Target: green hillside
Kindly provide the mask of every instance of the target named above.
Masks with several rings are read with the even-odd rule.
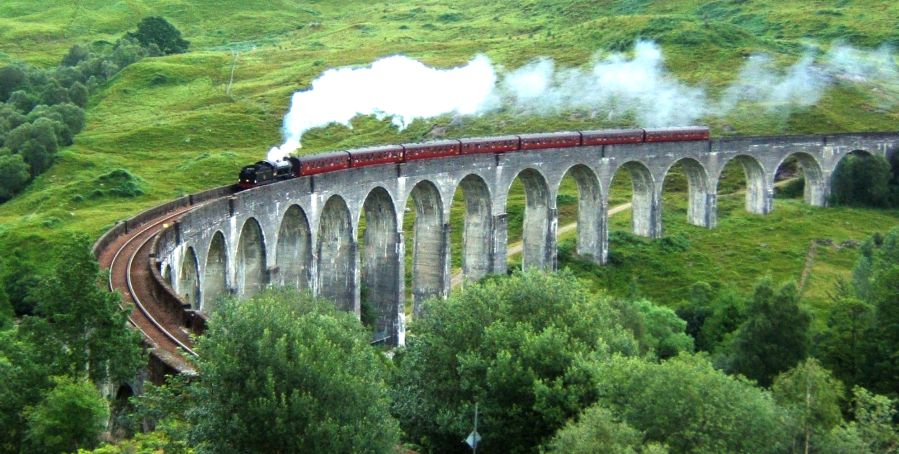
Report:
[[[85,232],[95,237],[118,220],[182,194],[231,182],[239,166],[262,157],[269,146],[280,143],[280,125],[292,92],[303,87],[329,67],[368,63],[381,56],[400,53],[443,67],[462,64],[481,52],[503,67],[514,68],[538,56],[551,56],[561,65],[580,66],[597,52],[629,51],[637,38],[656,40],[663,48],[668,69],[683,81],[705,87],[714,95],[732,80],[747,55],[768,52],[783,66],[797,61],[810,41],[826,46],[836,38],[866,49],[899,41],[899,5],[890,1],[716,1],[615,1],[553,0],[510,2],[456,1],[450,6],[434,1],[357,2],[219,1],[56,1],[6,0],[0,6],[0,64],[21,61],[46,67],[55,66],[71,46],[102,40],[113,42],[145,16],[162,15],[175,24],[192,44],[190,53],[145,59],[126,68],[89,101],[87,126],[72,146],[60,152],[56,164],[16,198],[0,206],[0,251],[22,246],[29,256],[37,257],[70,232]],[[899,114],[894,106],[884,109],[879,94],[850,83],[837,83],[817,105],[784,117],[757,106],[743,106],[728,118],[709,120],[715,135],[882,130],[897,129]],[[312,131],[304,137],[304,153],[368,144],[426,139],[433,124],[449,124],[448,117],[416,122],[400,133],[386,121],[357,119],[352,130],[337,126]],[[449,127],[448,136],[603,127],[625,124],[568,115],[541,118],[499,112]],[[93,192],[101,183],[141,187],[144,194],[126,198],[127,191]]]

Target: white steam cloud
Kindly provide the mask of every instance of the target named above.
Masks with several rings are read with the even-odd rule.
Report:
[[[617,112],[634,114],[639,124],[650,127],[688,124],[704,114],[705,90],[683,84],[665,71],[661,49],[656,44],[649,42],[637,42],[633,58],[616,54],[597,62],[589,69],[556,69],[554,61],[545,58],[537,60],[505,75],[497,90],[504,102],[520,109],[541,114],[551,114],[580,109],[603,110],[612,115]]]
[[[401,55],[383,58],[366,67],[329,69],[311,83],[311,88],[293,93],[290,109],[284,119],[285,144],[271,149],[268,159],[279,160],[299,148],[303,134],[310,129],[336,123],[347,125],[358,115],[375,115],[378,119],[389,118],[401,130],[413,121],[445,114],[477,115],[504,108],[530,114],[550,115],[579,109],[613,117],[630,114],[640,126],[655,127],[693,124],[702,117],[725,116],[742,102],[757,103],[769,111],[786,112],[817,103],[829,87],[838,82],[863,84],[872,89],[882,105],[888,107],[899,103],[899,72],[892,49],[885,46],[872,52],[834,43],[825,56],[811,50],[788,68],[778,69],[770,56],[759,54],[747,58],[735,81],[725,89],[717,100],[711,100],[703,87],[687,85],[666,71],[662,49],[655,43],[642,41],[636,43],[632,57],[616,54],[599,59],[588,68],[558,68],[552,59],[541,58],[512,71],[501,72],[483,55],[477,56],[466,65],[446,70],[432,68]]]
[[[466,115],[476,114],[486,107],[496,84],[496,74],[489,60],[484,56],[477,56],[465,66],[447,70],[435,69],[403,56],[393,56],[378,60],[368,67],[330,69],[313,81],[310,90],[295,92],[292,97],[290,110],[284,119],[285,144],[271,149],[268,156],[270,160],[280,159],[299,148],[302,135],[310,129],[336,123],[349,126],[352,119],[358,115],[375,115],[378,119],[389,118],[398,128],[403,129],[416,119],[432,117],[447,113]]]

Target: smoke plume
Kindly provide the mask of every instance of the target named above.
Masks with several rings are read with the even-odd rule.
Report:
[[[366,67],[331,69],[315,79],[309,88],[292,94],[290,110],[284,118],[285,143],[269,152],[269,159],[277,160],[299,148],[303,134],[310,129],[336,123],[347,125],[358,115],[375,115],[378,119],[388,118],[401,130],[414,121],[444,114],[479,115],[502,108],[525,114],[550,115],[576,110],[599,112],[612,118],[629,114],[640,126],[657,127],[694,124],[698,119],[725,116],[741,103],[755,103],[770,111],[788,113],[793,109],[815,105],[832,85],[839,82],[861,84],[873,90],[884,105],[893,106],[899,99],[899,72],[892,49],[884,46],[874,51],[861,50],[841,44],[833,44],[825,55],[812,49],[784,70],[777,67],[772,57],[762,54],[749,56],[734,81],[713,100],[702,86],[692,86],[680,81],[666,70],[662,49],[654,42],[638,41],[631,56],[616,54],[596,59],[588,68],[559,68],[551,58],[539,58],[517,69],[504,71],[494,66],[486,56],[478,55],[465,66],[445,70],[432,68],[401,55],[383,58]]]

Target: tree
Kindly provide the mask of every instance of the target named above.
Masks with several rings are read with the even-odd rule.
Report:
[[[894,453],[899,451],[899,431],[893,421],[896,414],[896,402],[885,396],[874,394],[861,387],[853,387],[852,421],[845,422],[831,431],[822,444],[821,452],[838,454],[849,453]]]
[[[859,286],[867,286],[867,301],[875,307],[871,325],[866,335],[865,358],[865,383],[870,389],[895,396],[899,387],[899,357],[896,353],[896,347],[899,343],[899,228],[895,228],[883,237],[881,246],[873,249],[869,261],[870,265],[867,273],[858,273]]]
[[[570,272],[547,274],[530,271],[516,273],[509,277],[493,277],[454,293],[446,300],[434,300],[424,303],[423,314],[411,328],[415,334],[395,357],[397,365],[392,381],[393,410],[409,439],[424,446],[425,451],[444,452],[459,450],[461,440],[470,430],[475,401],[480,407],[479,431],[484,435],[481,445],[485,451],[531,452],[596,399],[595,379],[587,367],[614,352],[632,355],[640,350],[631,333],[620,326],[619,315],[609,302],[588,292]]]
[[[248,452],[392,452],[400,434],[395,421],[389,414],[387,392],[384,385],[385,361],[369,344],[369,337],[352,314],[337,311],[330,302],[287,291],[269,291],[246,301],[228,301],[212,315],[207,332],[198,342],[200,378],[192,389],[189,401],[196,406],[187,412],[193,426],[191,438],[201,452],[231,453]]]
[[[0,148],[0,203],[10,199],[23,188],[26,186],[31,177],[28,164],[23,160],[21,155],[15,154],[11,154],[8,149]]]
[[[845,158],[835,169],[832,180],[832,202],[839,205],[881,207],[888,207],[890,200],[890,186],[891,170],[890,163],[881,156],[859,156],[852,154]]]
[[[25,337],[38,347],[43,361],[51,366],[57,375],[74,375],[85,374],[98,383],[108,380],[123,381],[131,378],[144,363],[141,353],[139,335],[126,327],[129,310],[121,308],[119,294],[102,289],[100,285],[102,276],[97,262],[91,253],[90,242],[85,236],[75,236],[62,247],[55,260],[56,264],[51,274],[43,278],[30,294],[36,303],[35,315],[25,318],[20,329]]]
[[[601,364],[596,373],[598,380],[599,402],[633,428],[644,433],[644,440],[665,444],[674,452],[751,452],[755,453],[782,452],[788,445],[789,436],[784,427],[789,421],[787,414],[778,406],[767,392],[757,388],[741,377],[729,376],[714,368],[706,356],[684,354],[657,364],[638,358],[615,357],[610,361]]]
[[[28,165],[30,174],[34,176],[39,175],[49,168],[54,158],[54,154],[38,141],[34,139],[29,139],[19,147],[19,153]]]
[[[842,294],[836,297],[834,302],[830,309],[827,320],[827,326],[822,333],[817,344],[817,350],[823,363],[841,380],[850,384],[859,383],[862,377],[862,368],[864,360],[867,332],[873,321],[873,306],[855,297],[846,289]]]
[[[86,106],[88,102],[89,97],[89,93],[87,87],[80,82],[75,82],[68,90],[68,96],[71,101],[74,105],[82,108]]]
[[[0,331],[8,329],[13,325],[15,317],[14,310],[4,289],[0,286]]]
[[[17,316],[29,315],[33,313],[34,303],[29,294],[29,290],[37,287],[39,281],[34,264],[23,254],[22,250],[17,248],[7,255],[7,267],[3,272],[1,282]],[[10,263],[16,266],[9,266]]]
[[[687,322],[677,316],[675,312],[669,308],[656,305],[646,299],[633,301],[616,301],[613,305],[621,313],[623,325],[633,332],[641,347],[641,354],[652,353],[662,359],[670,358],[682,352],[693,352],[693,339],[685,331]]]
[[[24,452],[47,453],[57,453],[72,452],[80,448],[91,448],[97,445],[109,414],[107,404],[96,388],[87,379],[56,378],[54,386],[35,407],[27,411],[28,427]]]
[[[59,84],[54,78],[52,82],[46,85],[41,93],[40,99],[42,104],[52,105],[69,102],[68,93],[67,89]]]
[[[668,451],[662,445],[652,444],[644,446],[642,433],[616,418],[609,410],[599,405],[594,405],[583,412],[576,423],[570,422],[556,434],[548,445],[548,452],[571,454],[590,454],[600,452],[615,454],[656,453],[660,454]]]
[[[25,410],[36,405],[41,399],[45,391],[52,386],[49,367],[38,355],[34,346],[20,337],[15,328],[8,330],[0,330],[0,452],[20,452],[28,425]]]
[[[727,344],[728,337],[746,320],[746,298],[733,287],[725,287],[720,290],[710,304],[712,308],[712,313],[706,320],[701,329],[697,343],[697,348],[710,352],[717,352],[723,344]]]
[[[27,81],[27,77],[25,71],[21,68],[17,66],[7,66],[0,69],[0,102],[5,102],[11,94],[13,92],[20,89]]]
[[[820,440],[834,427],[843,421],[840,406],[844,393],[842,383],[836,379],[813,358],[809,358],[792,369],[776,377],[771,387],[773,395],[778,404],[792,412],[795,418],[803,452],[808,453],[813,445],[816,449],[826,444]]]
[[[37,97],[23,90],[14,91],[9,97],[8,103],[16,108],[21,113],[28,113],[37,105],[38,101]]]
[[[61,63],[64,66],[72,67],[83,61],[88,58],[90,53],[89,49],[88,47],[77,44],[70,48],[67,54],[63,59]]]
[[[771,278],[764,278],[757,285],[752,299],[747,309],[747,318],[735,335],[731,345],[728,369],[732,372],[739,373],[757,381],[764,386],[768,386],[776,375],[789,369],[807,356],[809,340],[810,315],[800,307],[798,291],[794,283],[785,284],[775,291]]]
[[[182,53],[186,51],[190,43],[181,37],[181,32],[166,20],[162,17],[155,16],[142,19],[136,32],[129,32],[126,37],[137,39],[143,47],[148,48],[152,45],[156,45],[164,54]]]

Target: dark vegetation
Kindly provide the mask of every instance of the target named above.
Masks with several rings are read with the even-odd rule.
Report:
[[[479,410],[480,450],[510,452],[600,452],[616,447],[623,452],[823,452],[891,452],[899,446],[899,432],[893,421],[896,409],[896,364],[890,353],[895,341],[896,275],[899,228],[882,238],[871,238],[858,265],[857,281],[845,285],[854,298],[866,291],[871,305],[867,325],[856,328],[862,345],[831,341],[814,343],[793,283],[777,286],[762,278],[750,298],[712,292],[698,284],[690,322],[679,319],[672,310],[647,302],[592,293],[568,272],[549,274],[528,272],[486,279],[444,299],[426,302],[423,315],[411,327],[412,336],[390,361],[367,344],[367,331],[349,314],[337,312],[327,303],[291,292],[268,292],[248,301],[226,303],[200,341],[201,375],[192,382],[175,379],[138,399],[132,423],[154,421],[157,431],[102,448],[100,452],[123,452],[161,445],[169,452],[181,452],[192,445],[200,452],[238,452],[265,447],[266,451],[297,452],[328,446],[373,452],[393,452],[398,441],[397,423],[407,446],[419,452],[458,452],[461,439],[471,431],[475,402]],[[833,360],[848,354],[871,365],[853,371]],[[693,351],[704,331],[711,351]],[[717,314],[707,304],[713,300],[728,302]],[[836,297],[834,314],[839,313],[844,297]],[[769,330],[785,330],[790,334],[769,335]],[[853,331],[834,327],[834,332],[843,335]]]
[[[52,164],[59,149],[73,144],[75,136],[85,127],[85,109],[91,94],[95,93],[124,68],[148,56],[157,56],[186,51],[189,43],[182,38],[178,30],[161,17],[148,17],[141,21],[136,32],[130,32],[114,43],[98,41],[88,45],[74,45],[56,68],[44,69],[26,64],[14,64],[0,68],[0,203],[10,199],[32,180],[46,171]]]
[[[71,452],[79,448],[90,448],[98,444],[100,433],[105,430],[109,412],[107,402],[99,393],[98,386],[108,382],[120,383],[131,379],[146,360],[140,352],[138,333],[125,328],[128,310],[121,307],[118,294],[102,290],[103,275],[90,251],[90,242],[84,237],[74,237],[69,245],[58,252],[52,272],[45,275],[27,274],[27,279],[10,279],[10,276],[24,278],[19,268],[5,269],[7,289],[13,289],[21,313],[27,314],[11,325],[8,318],[13,305],[0,290],[0,422],[0,452]]]
[[[883,208],[892,208],[899,207],[899,153],[894,153],[891,157],[891,162],[880,156],[873,156],[854,154],[847,156],[835,169],[832,179],[832,192],[831,203],[838,205]]]
[[[343,451],[392,452],[401,440],[420,452],[455,452],[470,429],[474,403],[479,404],[482,449],[509,452],[595,452],[611,445],[638,452],[888,452],[899,447],[899,433],[893,421],[897,395],[895,347],[899,341],[899,227],[862,243],[852,280],[841,284],[826,317],[826,328],[815,330],[794,284],[775,285],[770,278],[760,279],[751,295],[698,282],[677,312],[639,297],[615,297],[590,291],[568,271],[552,274],[529,272],[488,278],[444,299],[425,302],[424,314],[411,325],[408,343],[389,359],[369,343],[370,332],[350,314],[338,311],[328,302],[286,291],[268,291],[248,301],[225,301],[213,315],[207,333],[198,341],[200,375],[195,379],[177,378],[114,410],[97,391],[98,383],[127,381],[142,364],[136,333],[124,328],[126,315],[116,295],[100,290],[100,274],[83,237],[61,252],[53,272],[40,277],[24,292],[31,311],[12,324],[12,302],[0,291],[0,441],[3,451],[60,452],[96,446],[101,430],[115,434],[121,442],[97,449],[105,453],[163,449],[167,452],[244,452],[261,449],[274,452]]]

